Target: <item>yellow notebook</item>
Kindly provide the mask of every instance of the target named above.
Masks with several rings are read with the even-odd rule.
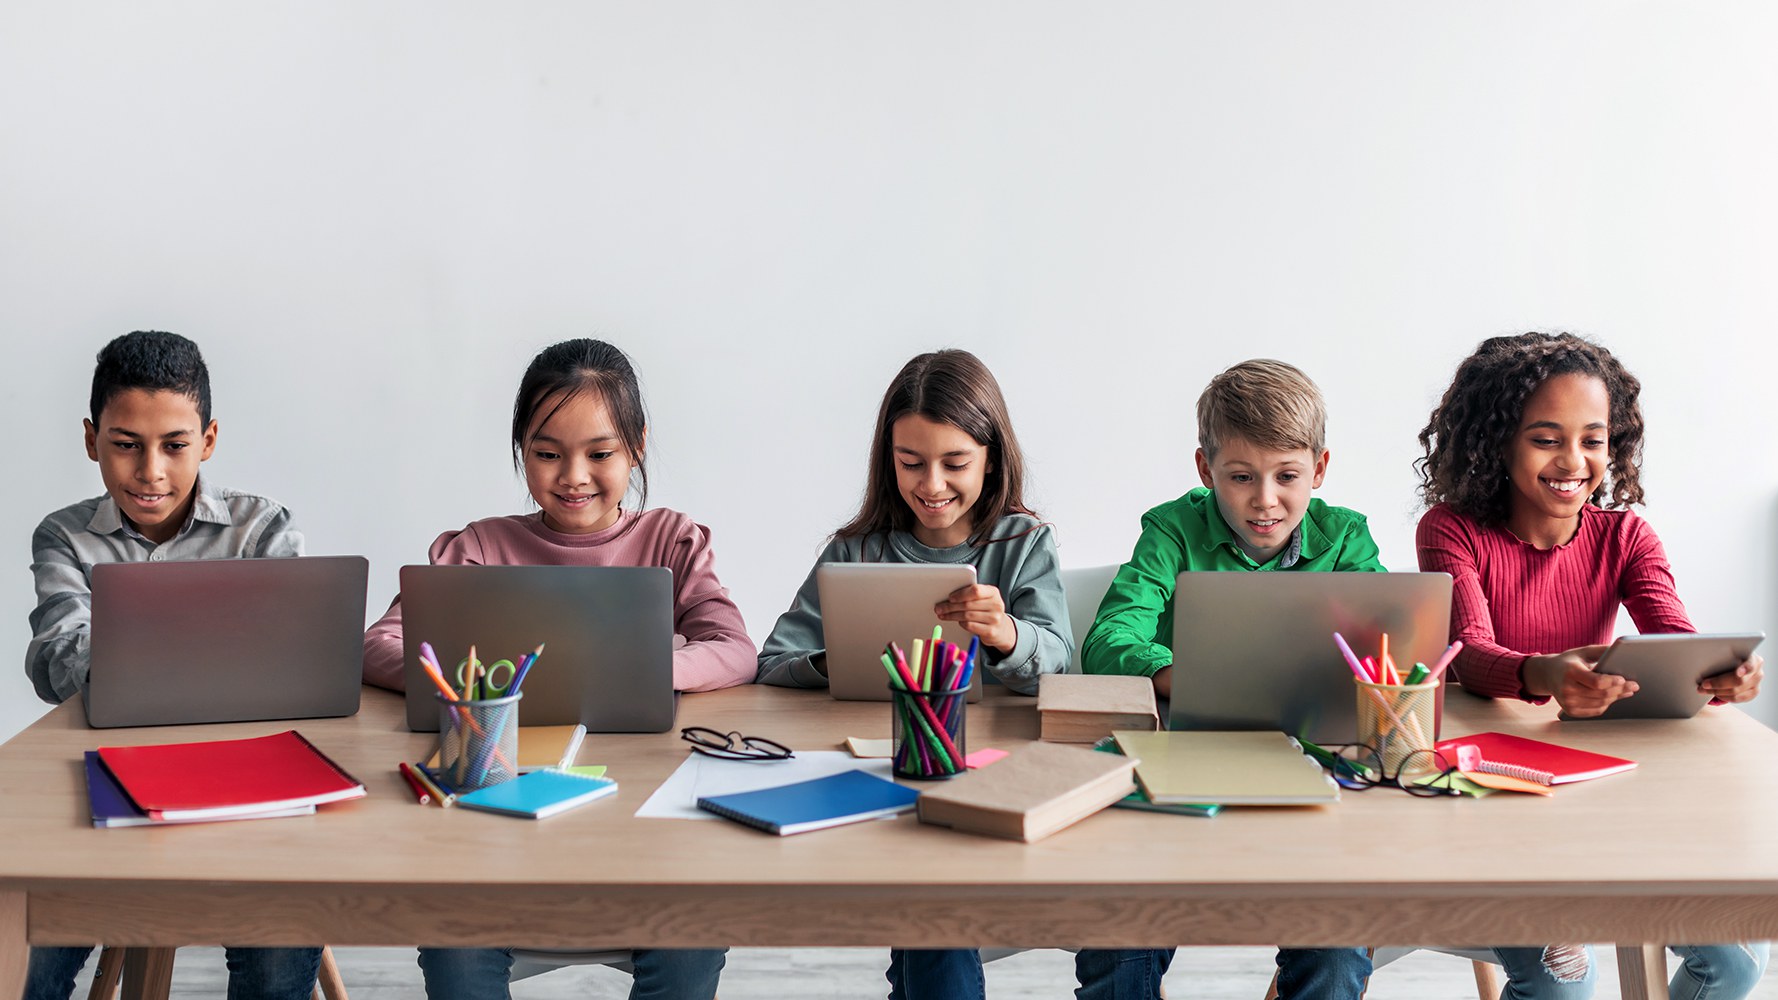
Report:
[[[521,726],[518,730],[517,770],[520,774],[547,768],[565,768],[573,765],[580,746],[587,732],[585,725],[559,725],[555,726]],[[436,749],[425,765],[429,768],[437,768],[440,762],[439,753]]]
[[[1119,731],[1112,734],[1125,754],[1139,759],[1134,776],[1151,802],[1159,804],[1302,805],[1329,803],[1339,800],[1339,789],[1315,761],[1305,756],[1294,740],[1279,731],[1233,732],[1197,731],[1145,732]]]

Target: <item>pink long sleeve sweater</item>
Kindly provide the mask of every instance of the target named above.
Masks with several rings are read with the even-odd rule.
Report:
[[[1501,526],[1484,526],[1442,504],[1430,508],[1419,522],[1416,541],[1420,569],[1450,573],[1454,577],[1451,637],[1465,642],[1450,671],[1473,694],[1545,702],[1526,693],[1520,672],[1528,657],[1611,641],[1620,604],[1628,609],[1638,629],[1645,634],[1695,631],[1676,592],[1673,575],[1659,539],[1647,522],[1631,511],[1583,507],[1578,530],[1570,542],[1541,551]]]
[[[675,510],[656,508],[637,513],[625,511],[611,529],[584,535],[558,533],[545,526],[540,513],[483,519],[437,537],[428,554],[432,564],[627,566],[662,566],[673,573],[675,631],[686,643],[674,652],[674,686],[683,691],[714,690],[754,680],[757,651],[746,632],[742,615],[716,576],[708,529]],[[398,595],[386,614],[365,632],[363,673],[365,682],[394,690],[404,690],[401,604]]]

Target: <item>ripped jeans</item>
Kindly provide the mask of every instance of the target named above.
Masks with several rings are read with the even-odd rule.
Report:
[[[1766,941],[1742,944],[1687,946],[1674,946],[1669,949],[1682,960],[1669,983],[1669,1000],[1740,1000],[1750,994],[1763,975],[1770,947]],[[1578,945],[1558,945],[1547,948],[1493,948],[1509,979],[1503,994],[1504,1000],[1542,1000],[1560,998],[1583,1000],[1592,996],[1594,984],[1594,959],[1590,948]]]

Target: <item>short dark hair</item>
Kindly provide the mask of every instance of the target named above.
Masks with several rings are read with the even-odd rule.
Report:
[[[646,507],[648,480],[643,448],[647,419],[638,377],[628,357],[617,347],[597,339],[581,338],[556,343],[544,349],[532,360],[522,379],[514,406],[511,439],[515,468],[522,472],[524,453],[535,433],[530,429],[535,421],[539,427],[572,398],[589,394],[604,401],[626,452],[635,465],[632,473],[640,507]],[[549,410],[538,420],[538,413],[547,405]]]
[[[197,406],[202,422],[201,431],[211,423],[212,398],[208,371],[197,345],[183,336],[163,331],[135,331],[116,338],[99,351],[93,379],[90,402],[91,420],[97,427],[103,409],[117,394],[134,389],[174,392],[191,398]]]
[[[1518,431],[1527,399],[1549,379],[1570,374],[1600,379],[1609,395],[1609,477],[1589,499],[1602,507],[1624,507],[1645,502],[1639,474],[1645,422],[1639,405],[1640,381],[1604,346],[1568,333],[1531,332],[1487,339],[1459,365],[1450,385],[1419,436],[1424,455],[1414,463],[1422,481],[1418,490],[1426,507],[1445,502],[1458,512],[1487,525],[1505,524],[1509,511],[1510,489],[1507,477],[1507,449]]]

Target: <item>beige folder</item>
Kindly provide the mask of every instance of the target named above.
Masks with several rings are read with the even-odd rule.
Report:
[[[1338,787],[1313,760],[1305,756],[1293,739],[1279,731],[1207,731],[1157,732],[1119,731],[1113,734],[1125,754],[1139,759],[1134,776],[1151,802],[1159,804],[1305,805],[1335,802],[1339,797]]]

